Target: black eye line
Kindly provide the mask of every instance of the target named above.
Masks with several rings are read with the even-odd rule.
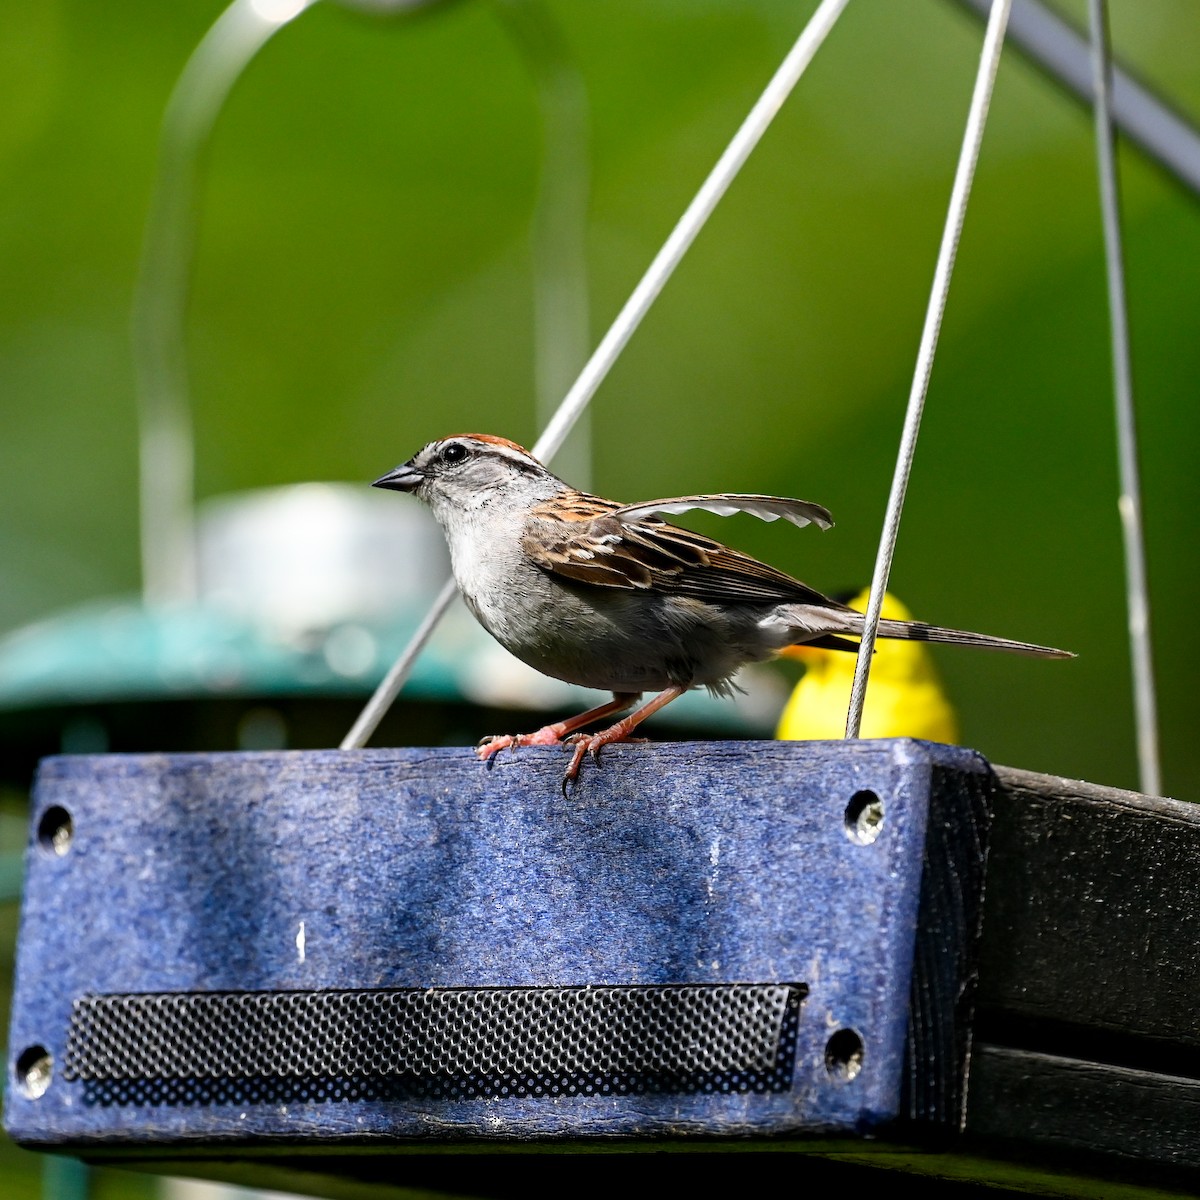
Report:
[[[523,473],[536,475],[540,469],[536,465],[517,457],[506,457],[505,461],[515,467]]]
[[[494,451],[489,447],[482,446],[470,447],[459,442],[451,442],[439,449],[434,457],[434,462],[440,462],[448,466],[456,466],[481,455],[495,455]],[[536,475],[540,468],[535,464],[514,456],[503,454],[497,456],[523,473]],[[460,451],[462,456],[446,457],[449,450]]]

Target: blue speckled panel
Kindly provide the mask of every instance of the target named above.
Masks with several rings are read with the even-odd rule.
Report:
[[[553,749],[527,749],[483,767],[467,750],[429,749],[55,758],[43,762],[36,790],[18,957],[5,1120],[12,1137],[29,1144],[177,1145],[202,1139],[512,1138],[862,1131],[898,1115],[931,775],[979,778],[987,765],[973,752],[898,739],[878,742],[658,744],[610,747],[567,800],[558,790],[564,757]],[[72,1002],[91,993],[556,986],[791,983],[805,984],[791,1087],[781,1091],[304,1100],[298,1103],[98,1103],[62,1073]],[[848,836],[844,815],[852,796],[868,788],[885,806],[881,834],[865,846]],[[855,1077],[827,1068],[826,1043],[840,1029],[854,1029],[865,1046]],[[56,1068],[44,1095],[28,1096],[16,1063],[34,1045],[49,1049]],[[36,830],[55,805],[70,813],[73,839],[63,855]]]

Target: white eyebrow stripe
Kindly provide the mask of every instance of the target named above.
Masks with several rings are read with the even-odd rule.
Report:
[[[475,438],[467,438],[461,440],[472,443],[481,452],[507,460],[525,470],[542,470],[540,465],[528,452],[518,451],[500,443],[483,441]],[[452,438],[447,440],[452,442],[459,439]]]

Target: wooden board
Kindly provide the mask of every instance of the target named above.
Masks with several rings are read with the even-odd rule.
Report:
[[[1086,1163],[1123,1160],[1170,1180],[1200,1169],[1200,945],[1193,930],[1200,905],[1200,807],[1057,777],[999,767],[988,872],[967,1128],[973,1133],[1015,1148],[1073,1154]]]

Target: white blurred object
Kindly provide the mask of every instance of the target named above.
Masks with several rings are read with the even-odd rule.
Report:
[[[159,1194],[162,1200],[305,1200],[305,1198],[295,1193],[247,1188],[232,1184],[174,1177],[165,1177],[159,1181]]]
[[[198,523],[199,594],[201,601],[252,620],[270,637],[294,644],[322,638],[333,628],[354,621],[385,622],[427,607],[449,568],[444,542],[434,523],[419,508],[376,493],[361,484],[305,483],[214,497],[200,505]],[[363,660],[373,660],[366,647],[347,639],[334,647],[337,670],[356,675]]]

